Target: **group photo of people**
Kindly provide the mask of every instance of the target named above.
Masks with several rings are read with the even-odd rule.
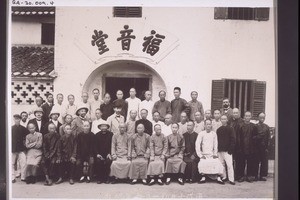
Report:
[[[215,110],[205,109],[199,100],[197,91],[190,91],[191,100],[181,99],[181,88],[176,86],[173,90],[174,100],[166,100],[166,91],[162,90],[157,94],[145,90],[141,99],[136,96],[137,92],[135,88],[130,88],[128,98],[124,99],[124,92],[119,90],[114,94],[106,93],[101,97],[99,89],[95,88],[91,94],[83,92],[79,101],[74,95],[59,93],[55,96],[49,92],[45,100],[40,96],[35,97],[35,109],[25,110],[20,113],[12,113],[14,122],[11,134],[12,147],[11,152],[12,182],[23,181],[27,184],[42,182],[47,186],[68,182],[72,185],[79,183],[116,184],[121,183],[151,185],[168,185],[175,182],[181,185],[194,183],[203,184],[207,182],[215,182],[222,185],[227,184],[234,185],[245,181],[253,184],[257,181],[267,181],[268,169],[268,148],[270,140],[270,127],[264,123],[266,114],[261,112],[254,119],[250,111],[246,111],[242,117],[239,108],[231,108],[230,99],[224,98],[221,107]],[[152,95],[160,96],[157,102],[152,101]]]

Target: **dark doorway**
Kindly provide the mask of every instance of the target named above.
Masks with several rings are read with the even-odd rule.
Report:
[[[118,90],[122,90],[124,94],[124,96],[123,98],[125,99],[129,97],[129,92],[130,88],[135,88],[137,92],[137,94],[136,96],[142,100],[143,100],[142,96],[145,91],[149,90],[149,84],[150,78],[129,78],[109,77],[105,77],[105,91],[111,94],[112,101],[116,99],[116,91]]]

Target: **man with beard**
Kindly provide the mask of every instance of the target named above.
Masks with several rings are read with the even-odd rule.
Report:
[[[22,111],[20,115],[21,117],[20,125],[26,128],[27,128],[27,125],[29,121],[28,117],[28,113],[24,111],[23,112]]]
[[[78,108],[76,112],[77,117],[74,118],[71,124],[71,127],[74,135],[76,136],[81,132],[83,131],[83,126],[84,122],[89,122],[86,116],[87,112],[88,112],[88,108],[83,105],[82,106],[78,106]]]
[[[224,98],[223,101],[222,108],[220,109],[221,115],[225,115],[224,114],[228,117],[229,122],[231,120],[233,113],[233,111],[231,107],[230,106],[230,102],[228,98]]]

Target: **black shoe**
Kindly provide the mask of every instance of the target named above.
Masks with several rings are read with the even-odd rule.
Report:
[[[148,184],[150,186],[151,186],[155,184],[155,180],[153,179],[152,178]]]
[[[168,178],[165,183],[167,185],[169,185],[171,181],[171,179],[168,180]]]
[[[88,175],[86,178],[86,183],[90,183],[91,181],[90,177]]]
[[[55,184],[59,184],[63,182],[63,179],[61,178],[59,178]]]
[[[225,185],[225,181],[224,183],[221,179],[216,181],[218,182],[216,183],[223,185]]]
[[[258,181],[259,180],[257,176],[256,178],[255,176],[254,181]]]
[[[69,182],[72,186],[74,184],[74,180],[72,179],[70,179]]]
[[[163,181],[160,179],[157,180],[157,181],[159,185],[164,185]]]
[[[206,183],[206,179],[200,179],[198,183],[201,184]]]
[[[246,180],[244,179],[246,178],[242,177],[238,179],[238,182],[244,182]]]
[[[79,183],[83,183],[85,181],[85,177],[83,176],[82,176],[79,181]]]
[[[264,177],[262,177],[258,180],[261,181],[266,181],[268,180]]]
[[[133,185],[137,183],[137,180],[135,179],[131,181],[130,184]]]
[[[184,185],[183,179],[182,178],[178,178],[178,182],[180,185]]]
[[[106,179],[105,184],[110,184],[110,182],[111,181],[107,180]]]
[[[114,184],[118,183],[117,182],[117,181],[118,180],[114,179],[109,183]]]
[[[255,179],[251,177],[247,177],[246,180],[247,182],[252,183],[254,180]]]
[[[228,182],[232,185],[235,185],[235,182],[230,181]]]
[[[15,183],[17,181],[14,179],[13,178],[12,183]]]
[[[97,184],[102,184],[104,182],[100,180],[99,181],[98,179]]]

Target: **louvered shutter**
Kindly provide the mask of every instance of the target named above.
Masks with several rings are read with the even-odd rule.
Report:
[[[214,10],[214,19],[227,19],[228,17],[228,8],[226,7],[215,7]]]
[[[212,111],[216,109],[220,109],[222,106],[222,104],[225,92],[225,80],[212,80],[212,88],[211,105],[211,109]]]
[[[262,81],[254,81],[253,84],[253,93],[252,104],[251,108],[252,114],[254,119],[257,119],[257,114],[261,112],[265,112],[265,106],[266,88],[266,82]]]
[[[269,19],[269,10],[271,9],[267,8],[256,8],[255,11],[255,20],[262,21],[268,21]]]

